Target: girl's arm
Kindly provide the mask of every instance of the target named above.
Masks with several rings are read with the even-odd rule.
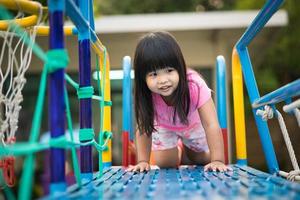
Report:
[[[129,171],[139,171],[141,172],[150,170],[150,159],[152,140],[152,136],[148,136],[145,134],[140,135],[139,131],[136,131],[136,137],[137,161],[137,165],[133,166],[131,166],[126,170]]]
[[[148,162],[149,164],[151,151],[152,140],[152,136],[147,136],[146,134],[142,134],[142,136],[138,130],[136,132],[136,137],[137,155],[137,159],[138,163],[143,162]]]
[[[208,170],[214,170],[224,171],[228,169],[224,164],[224,147],[222,135],[217,116],[214,104],[211,98],[205,104],[198,109],[201,121],[206,134],[208,145],[210,152],[211,163],[210,163],[204,167],[205,171]]]

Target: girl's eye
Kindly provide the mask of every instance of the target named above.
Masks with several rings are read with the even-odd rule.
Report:
[[[169,72],[169,73],[174,71],[176,69],[172,68],[167,68],[167,70],[165,71]]]
[[[149,75],[147,76],[152,77],[154,77],[158,74],[155,72],[151,72],[147,74]]]

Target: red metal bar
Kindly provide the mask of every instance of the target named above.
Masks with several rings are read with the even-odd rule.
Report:
[[[227,128],[223,128],[221,129],[222,131],[224,146],[224,152],[225,164],[228,164],[229,163],[228,154],[228,139]]]
[[[122,163],[123,167],[127,167],[129,163],[127,162],[129,161],[128,157],[129,153],[128,155],[129,151],[128,153],[129,147],[129,135],[128,131],[123,131],[122,134],[122,144],[123,142],[122,151]]]

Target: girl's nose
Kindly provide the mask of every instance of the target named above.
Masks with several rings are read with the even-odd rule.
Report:
[[[158,81],[158,83],[163,84],[167,82],[167,77],[163,75],[160,75]]]

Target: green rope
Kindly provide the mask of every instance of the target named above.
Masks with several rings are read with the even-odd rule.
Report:
[[[41,120],[42,116],[42,110],[46,91],[47,71],[48,71],[46,67],[45,67],[42,72],[41,81],[38,94],[36,107],[35,108],[32,126],[29,139],[30,143],[35,143],[33,142],[37,141],[40,129]],[[22,175],[20,184],[21,186],[19,190],[19,197],[25,199],[25,200],[30,199],[31,191],[32,184],[33,170],[34,169],[33,164],[35,160],[35,156],[34,154],[30,154],[25,158],[24,165],[24,169]]]
[[[69,59],[67,51],[64,49],[52,49],[47,52],[47,60],[45,64],[45,65],[47,68],[49,73],[52,73],[60,69],[65,69],[69,62]]]
[[[6,186],[5,186],[3,190],[4,190],[5,195],[7,199],[11,200],[15,200],[16,199],[12,190],[12,189]]]
[[[13,200],[15,200],[16,199],[12,190],[12,189],[7,186],[5,181],[3,177],[4,177],[3,174],[3,170],[0,170],[0,187],[3,192],[4,190],[4,194],[6,198],[6,199]]]
[[[93,94],[92,99],[100,101],[103,101],[103,98],[99,96],[94,95]],[[104,106],[112,106],[112,101],[104,101]]]
[[[66,86],[64,88],[64,97],[66,108],[67,121],[70,135],[71,141],[72,142],[74,142],[73,128],[72,124],[72,120],[70,108],[68,96]],[[78,187],[80,187],[82,186],[81,181],[80,171],[79,166],[79,162],[76,154],[76,150],[74,146],[71,148],[72,162],[72,163],[76,180]]]
[[[79,84],[74,81],[68,74],[65,74],[65,78],[68,83],[71,84],[77,91],[79,88]],[[100,96],[96,95],[92,95],[92,99],[100,101],[103,101],[103,100],[102,96],[98,95]],[[106,106],[112,106],[112,101],[104,101],[104,104]],[[77,92],[78,94],[78,91]]]
[[[108,139],[106,138],[111,139],[112,137],[112,132],[108,131],[104,131],[103,137],[105,138],[103,139]]]
[[[96,56],[96,63],[97,79],[97,83],[99,95],[100,96],[104,97],[104,93],[101,94],[100,77],[99,73],[100,69],[99,64],[99,58],[100,57]],[[99,140],[98,140],[101,145],[102,143],[102,133],[103,123],[101,119],[104,119],[102,118],[103,114],[103,110],[101,106],[101,102],[105,99],[103,97],[100,102],[99,100],[100,111],[101,109],[100,116],[100,126],[99,137],[98,135]],[[103,159],[102,152],[100,152],[99,155],[99,174],[98,176],[99,178],[102,177],[103,173]],[[103,79],[105,78],[102,73],[102,77]],[[104,60],[105,58],[105,50],[104,52]]]
[[[23,155],[31,154],[48,149],[51,146],[47,143],[37,143],[23,142],[19,142],[12,145],[8,145],[4,148],[2,147],[0,155],[1,158],[7,156],[8,154],[16,156]]]
[[[93,96],[94,90],[93,86],[87,86],[85,87],[79,87],[77,90],[78,99],[82,99],[91,98]]]
[[[68,74],[63,75],[65,76],[65,78],[69,84],[70,84],[77,90],[79,88],[79,84],[74,81]]]
[[[105,94],[105,74],[107,73],[106,70],[106,66],[107,52],[105,47],[104,46],[104,50],[103,54],[104,58],[103,63],[103,70],[101,71],[102,83],[102,96],[104,97]],[[100,145],[105,144],[103,140],[103,127],[104,105],[104,101],[102,101],[100,101],[101,112],[100,115],[100,132],[99,137],[100,135],[100,139],[99,143],[102,144]],[[102,152],[101,155],[101,166],[99,163],[99,167],[102,167],[99,170],[99,176],[100,178],[103,174],[103,167]],[[98,70],[99,68],[99,61],[98,63]],[[99,77],[99,73],[97,73],[98,75]],[[105,99],[103,97],[103,100]],[[100,162],[100,159],[99,160]]]
[[[79,136],[80,142],[83,142],[93,140],[95,135],[94,132],[94,130],[89,128],[84,128],[86,129],[80,129],[79,132]]]
[[[17,156],[24,155],[30,155],[51,148],[56,148],[67,149],[78,148],[81,146],[93,145],[98,151],[102,151],[106,149],[106,144],[108,141],[112,136],[111,132],[104,132],[106,136],[105,140],[103,145],[98,144],[94,139],[94,138],[90,137],[88,137],[93,139],[89,140],[86,140],[79,143],[72,141],[67,140],[65,136],[66,135],[63,135],[59,137],[54,138],[50,138],[48,142],[43,143],[35,142],[32,143],[28,142],[19,142],[11,145],[7,145],[4,149],[4,147],[0,147],[0,158],[6,157],[8,153],[11,155]]]
[[[46,92],[47,74],[47,72],[52,72],[57,69],[66,67],[67,66],[62,66],[63,64],[67,65],[68,58],[63,59],[64,61],[60,63],[61,62],[47,62],[52,59],[53,59],[52,56],[57,52],[54,50],[49,52],[51,53],[47,53],[47,57],[42,73],[40,85],[38,95],[37,102],[34,114],[33,122],[32,123],[32,127],[29,140],[30,144],[32,144],[36,141],[37,141],[40,129],[42,115],[44,100]],[[32,176],[34,167],[33,166],[35,160],[35,156],[36,155],[30,154],[26,157],[24,164],[24,171],[22,174],[21,180],[21,184],[23,187],[20,187],[19,192],[20,196],[24,199],[30,199],[30,195],[29,192],[31,191],[32,183]],[[66,56],[68,54],[62,54]],[[25,186],[29,187],[30,188],[26,188]],[[60,67],[57,66],[60,65]],[[51,70],[48,69],[51,68]]]

